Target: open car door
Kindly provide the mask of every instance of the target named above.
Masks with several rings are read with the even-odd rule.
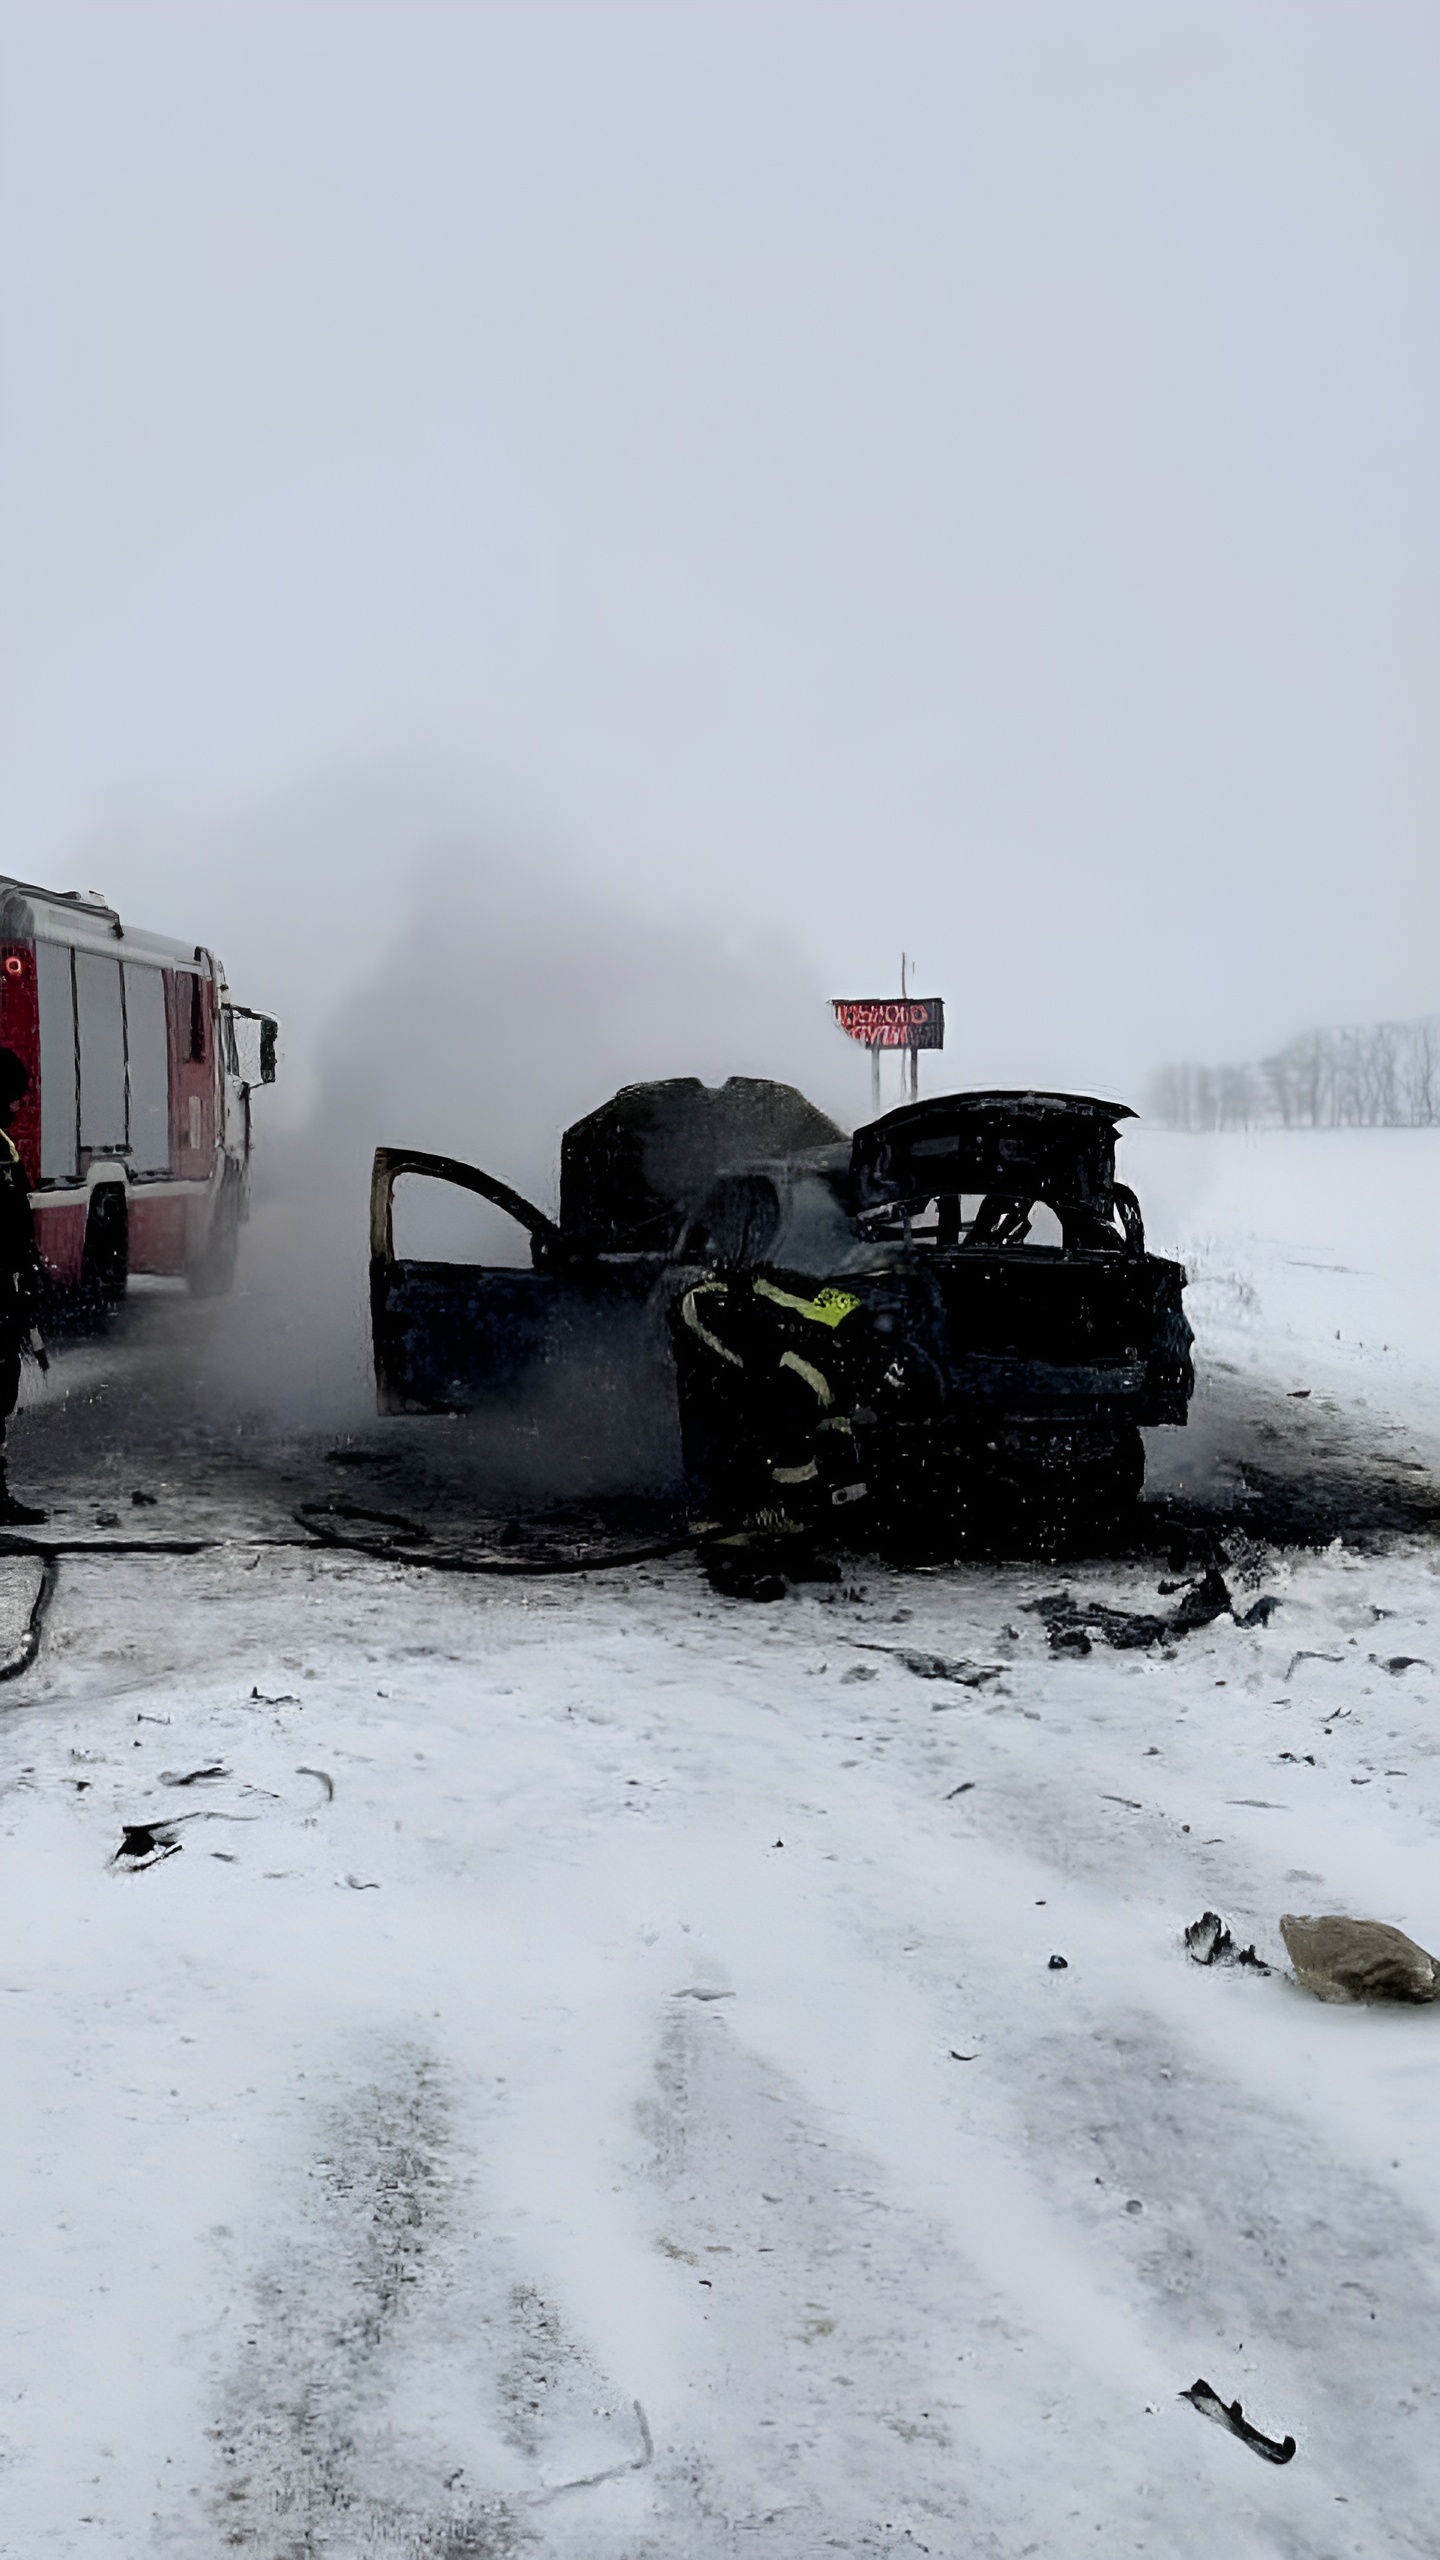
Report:
[[[650,1255],[579,1255],[551,1219],[504,1183],[463,1161],[410,1148],[377,1148],[372,1175],[370,1261],[372,1343],[378,1406],[382,1413],[462,1412],[523,1386],[546,1364],[568,1357],[618,1361],[643,1357],[647,1305],[666,1257]],[[452,1184],[496,1205],[529,1232],[532,1268],[408,1259],[394,1250],[394,1187],[407,1172]]]

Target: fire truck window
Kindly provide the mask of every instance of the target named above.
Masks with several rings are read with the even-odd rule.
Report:
[[[169,1060],[163,976],[158,968],[126,962],[124,970],[129,1092],[129,1121],[132,1171],[162,1175],[170,1170]]]
[[[125,1053],[119,960],[78,951],[75,956],[80,1068],[80,1141],[82,1149],[113,1152],[124,1148],[126,1141]]]
[[[39,1016],[41,1088],[41,1179],[52,1182],[75,1178],[77,1171],[77,1077],[72,956],[69,948],[40,940],[35,947]]]
[[[206,1022],[204,1002],[204,985],[199,975],[190,975],[190,1010],[188,1056],[191,1063],[204,1063],[206,1059]]]

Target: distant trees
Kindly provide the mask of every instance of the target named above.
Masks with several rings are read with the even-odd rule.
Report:
[[[1150,1114],[1165,1126],[1196,1130],[1262,1127],[1323,1128],[1433,1125],[1440,1121],[1440,1016],[1416,1021],[1313,1031],[1301,1035],[1272,1056],[1256,1063],[1231,1066],[1171,1065],[1157,1071],[1150,1088]]]

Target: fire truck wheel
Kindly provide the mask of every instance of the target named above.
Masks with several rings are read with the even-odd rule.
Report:
[[[84,1300],[98,1313],[107,1314],[123,1303],[127,1288],[129,1255],[128,1204],[123,1185],[107,1181],[93,1190],[88,1211],[83,1252],[81,1289]]]
[[[227,1294],[233,1284],[238,1248],[241,1204],[239,1184],[226,1180],[214,1205],[209,1232],[203,1249],[187,1266],[187,1280],[192,1293],[201,1297]]]

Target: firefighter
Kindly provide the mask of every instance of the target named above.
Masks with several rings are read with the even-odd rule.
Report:
[[[0,1046],[0,1525],[37,1524],[46,1518],[45,1512],[18,1501],[9,1490],[4,1446],[5,1427],[17,1404],[22,1357],[29,1354],[49,1366],[34,1327],[43,1292],[43,1273],[36,1246],[27,1175],[9,1126],[29,1087],[29,1074],[23,1062],[11,1048]]]
[[[678,1304],[674,1326],[688,1469],[717,1513],[703,1551],[712,1582],[738,1596],[780,1596],[780,1567],[792,1579],[833,1574],[816,1553],[847,1508],[865,1497],[851,1416],[868,1350],[860,1301],[846,1291],[751,1269],[719,1270],[689,1290]]]

